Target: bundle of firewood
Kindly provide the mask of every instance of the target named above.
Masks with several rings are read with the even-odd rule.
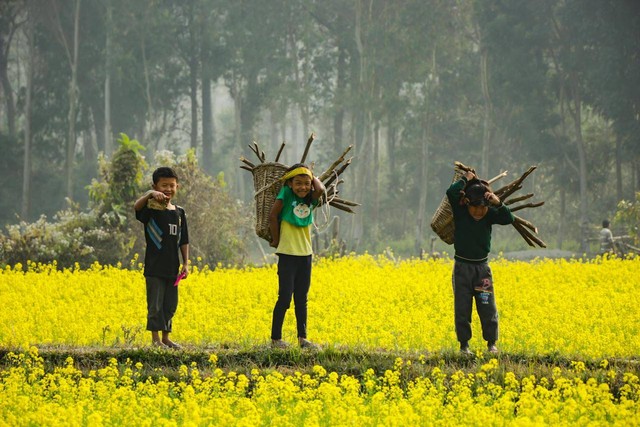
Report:
[[[506,185],[492,192],[500,199],[500,201],[509,207],[512,213],[527,208],[535,208],[543,205],[545,201],[534,203],[526,203],[511,207],[511,205],[531,198],[535,195],[532,193],[517,197],[511,197],[514,193],[522,188],[522,183],[537,167],[532,165],[521,177]],[[445,197],[434,215],[431,225],[433,230],[447,243],[453,243],[453,221],[451,208],[447,198]],[[546,248],[546,243],[537,236],[538,230],[532,223],[514,214],[515,220],[513,226],[527,243],[529,246]],[[454,180],[459,179],[465,172],[470,171],[475,173],[474,169],[466,166],[459,162],[454,162],[455,167]],[[491,184],[507,175],[506,171],[487,181]]]
[[[254,181],[256,208],[256,234],[269,242],[271,239],[268,221],[268,217],[276,197],[283,183],[280,179],[289,167],[278,162],[285,146],[284,141],[281,145],[275,158],[274,162],[267,162],[265,153],[255,141],[248,146],[258,158],[259,163],[255,164],[244,157],[239,158],[243,164],[239,167],[249,171],[253,174]],[[336,161],[332,163],[326,171],[316,177],[325,185],[326,191],[319,200],[319,206],[326,204],[346,212],[355,213],[352,208],[360,204],[338,197],[339,191],[338,186],[344,182],[340,176],[351,163],[353,158],[344,159],[352,148],[351,144]],[[307,141],[300,163],[305,163],[308,154],[315,135],[311,134]]]

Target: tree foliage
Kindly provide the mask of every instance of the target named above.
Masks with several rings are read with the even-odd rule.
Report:
[[[125,216],[133,188],[115,188],[104,165],[127,164],[108,149],[115,138],[106,129],[107,119],[114,134],[124,133],[139,141],[149,159],[162,150],[172,150],[176,160],[190,149],[211,177],[224,176],[230,207],[236,198],[248,203],[253,190],[236,162],[254,139],[274,151],[286,140],[285,156],[298,157],[311,130],[319,137],[311,158],[321,169],[334,153],[354,144],[354,171],[343,190],[363,205],[356,217],[344,217],[342,236],[357,251],[380,246],[380,242],[415,240],[416,248],[429,238],[426,224],[450,181],[454,159],[474,166],[489,178],[506,169],[515,174],[537,163],[539,174],[531,190],[548,201],[543,211],[532,214],[544,235],[558,234],[558,243],[584,241],[587,223],[612,215],[620,198],[630,199],[640,187],[640,115],[639,2],[604,0],[491,1],[487,0],[428,1],[328,0],[188,0],[81,0],[77,73],[78,100],[72,170],[74,203]],[[64,41],[73,39],[75,2],[13,0],[2,4],[0,24],[0,76],[3,93],[11,93],[0,102],[0,148],[15,157],[2,160],[12,171],[23,164],[27,41],[27,22],[34,30],[31,171],[30,200],[34,208],[25,223],[69,208],[63,192],[68,152],[65,148],[69,126],[69,66]],[[15,221],[20,191],[6,188],[0,201],[0,220],[4,225]],[[94,185],[89,193],[82,190],[93,178],[111,192]],[[109,99],[111,115],[107,118],[105,102]],[[508,242],[505,248],[523,249]],[[220,185],[214,177],[208,185]]]

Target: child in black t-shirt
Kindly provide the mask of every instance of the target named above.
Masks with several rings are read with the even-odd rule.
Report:
[[[152,344],[158,347],[180,349],[179,345],[168,338],[172,328],[172,320],[178,305],[178,281],[187,277],[189,260],[189,243],[187,222],[184,209],[173,204],[172,200],[178,189],[178,178],[174,170],[168,167],[160,167],[153,172],[153,189],[148,191],[135,202],[134,207],[137,219],[144,224],[146,245],[144,275],[146,280],[147,302],[147,328],[152,334]],[[182,268],[180,271],[180,253],[182,257]],[[159,331],[163,331],[160,339]]]

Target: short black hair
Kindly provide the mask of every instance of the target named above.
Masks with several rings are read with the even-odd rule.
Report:
[[[609,228],[610,224],[610,223],[608,219],[606,219],[602,221],[602,227],[605,228]]]
[[[157,184],[160,178],[175,178],[177,182],[178,181],[178,177],[174,169],[173,169],[169,167],[159,167],[153,172],[152,176],[153,184]]]
[[[488,187],[481,180],[475,179],[470,181],[469,182],[464,191],[469,205],[474,206],[484,206],[488,205],[488,202],[484,196],[487,191],[489,191]]]

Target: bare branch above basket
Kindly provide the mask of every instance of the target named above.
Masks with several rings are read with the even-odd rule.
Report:
[[[282,185],[281,179],[288,167],[278,162],[286,144],[282,143],[273,162],[267,162],[265,153],[260,148],[256,141],[248,146],[258,159],[259,163],[255,164],[244,157],[240,157],[241,164],[240,168],[250,171],[253,175],[255,192],[254,196],[256,203],[256,235],[270,242],[271,240],[268,218],[271,208]],[[331,164],[328,169],[317,177],[324,184],[327,190],[320,199],[319,205],[327,204],[340,210],[351,213],[355,213],[351,207],[359,206],[358,203],[337,197],[339,192],[338,187],[345,181],[339,178],[351,163],[353,158],[345,159],[346,155],[353,147],[349,146],[336,161]],[[306,143],[300,163],[305,163],[310,150],[311,145],[315,139],[315,134],[312,133]]]

